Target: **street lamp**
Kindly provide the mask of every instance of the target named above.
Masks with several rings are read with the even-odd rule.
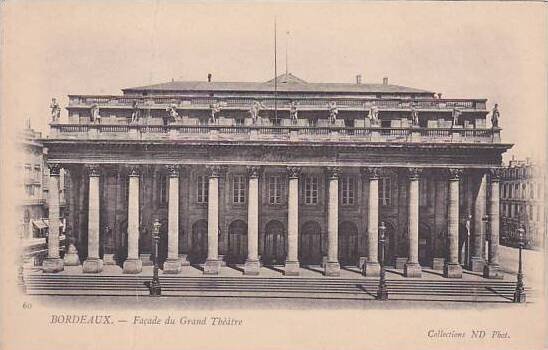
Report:
[[[378,300],[388,300],[388,292],[386,283],[385,278],[384,255],[385,233],[386,228],[384,223],[382,220],[379,228],[379,232],[380,254],[380,276],[378,288],[376,298]]]
[[[524,289],[522,269],[522,250],[524,246],[524,236],[525,230],[522,224],[518,230],[519,238],[519,257],[518,270],[516,288],[514,293],[513,302],[516,303],[524,303],[526,300],[526,295]]]
[[[488,244],[486,246],[484,250],[484,255],[487,255],[488,257],[488,253],[486,254],[485,250],[489,249],[490,236],[489,227],[489,217],[486,213],[485,215],[483,215],[481,220],[482,220],[484,227],[485,240],[486,240]]]
[[[152,234],[154,250],[154,260],[153,275],[152,282],[147,282],[145,283],[149,289],[150,296],[161,296],[161,287],[158,272],[159,268],[158,259],[158,246],[160,237],[159,236],[159,232],[161,225],[157,218],[153,224],[153,230]]]

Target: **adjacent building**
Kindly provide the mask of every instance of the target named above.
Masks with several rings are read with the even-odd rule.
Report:
[[[178,273],[182,264],[202,264],[204,273],[217,274],[222,264],[242,264],[244,274],[258,274],[260,264],[277,266],[287,275],[299,274],[299,265],[321,265],[326,275],[338,275],[341,266],[361,266],[369,277],[379,274],[378,234],[381,221],[386,228],[386,263],[402,270],[406,277],[420,277],[424,266],[440,270],[449,278],[461,278],[463,268],[483,272],[486,277],[499,279],[498,247],[502,154],[512,146],[501,142],[497,107],[491,114],[484,98],[450,99],[430,91],[390,84],[386,77],[381,84],[351,83],[309,83],[289,73],[265,82],[215,82],[210,75],[205,81],[175,81],[147,86],[123,89],[121,95],[69,95],[68,121],[61,121],[54,107],[48,137],[41,140],[48,149],[50,184],[58,186],[61,168],[66,170],[71,189],[67,197],[67,225],[84,273],[98,273],[105,264],[119,264],[125,273],[140,273],[143,264],[150,264],[152,224],[157,218],[161,224],[160,259],[165,273]],[[63,270],[56,239],[49,239],[50,255],[43,265],[45,273]],[[59,196],[50,197],[49,224],[58,225]],[[489,226],[481,220],[487,213]]]
[[[513,158],[507,167],[503,168],[501,180],[501,243],[510,246],[517,246],[519,243],[519,234],[518,229],[523,226],[525,233],[524,239],[526,247],[539,249],[543,247],[544,241],[544,180],[544,173],[542,168],[528,159],[524,160],[516,160]]]

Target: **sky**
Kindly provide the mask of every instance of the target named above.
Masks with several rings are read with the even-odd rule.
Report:
[[[278,28],[278,72],[285,72],[285,54],[287,46],[289,71],[302,79],[312,82],[354,82],[356,74],[361,74],[365,83],[380,83],[388,75],[390,83],[441,92],[444,97],[487,98],[489,109],[497,102],[500,110],[503,142],[516,144],[506,156],[544,158],[546,126],[545,120],[546,110],[544,7],[542,3],[500,2],[269,2],[265,3],[249,2],[103,1],[9,1],[2,5],[1,98],[0,110],[4,125],[23,125],[27,117],[34,128],[47,134],[50,115],[49,106],[52,97],[58,98],[64,108],[68,102],[67,94],[120,94],[122,88],[175,80],[206,80],[208,72],[218,81],[266,81],[273,77],[274,17]]]

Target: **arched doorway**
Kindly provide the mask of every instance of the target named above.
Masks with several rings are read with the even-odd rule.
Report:
[[[313,221],[308,221],[303,225],[300,233],[299,248],[299,259],[302,265],[320,265],[322,261],[322,256],[321,227],[317,222]]]
[[[240,220],[235,220],[230,224],[228,229],[229,239],[228,262],[232,264],[240,264],[245,262],[247,254],[247,225],[244,221]]]
[[[432,258],[430,246],[431,242],[431,231],[429,226],[423,223],[420,223],[419,228],[418,256],[419,264],[422,266],[426,266],[431,264]]]
[[[264,248],[263,255],[263,260],[264,264],[268,265],[279,264],[284,264],[286,256],[286,236],[283,224],[275,220],[271,220],[273,221],[268,222],[265,228]]]
[[[199,263],[203,263],[207,258],[207,241],[208,225],[206,220],[202,219],[195,222],[192,227],[192,235],[190,255],[190,261],[194,264]]]
[[[338,249],[339,261],[341,265],[350,265],[355,266],[358,262],[359,257],[358,250],[358,231],[356,225],[352,222],[347,221],[339,224],[338,233]]]

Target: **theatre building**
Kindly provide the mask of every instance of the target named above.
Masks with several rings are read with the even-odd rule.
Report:
[[[118,264],[125,273],[139,273],[144,265],[151,263],[153,222],[160,220],[160,261],[164,273],[179,273],[183,264],[201,265],[205,274],[217,274],[221,265],[240,265],[244,274],[258,274],[260,265],[275,265],[287,275],[297,275],[301,265],[321,265],[327,276],[338,276],[341,266],[364,266],[366,277],[379,274],[378,234],[381,221],[386,228],[385,264],[401,269],[406,277],[419,277],[423,267],[442,270],[447,278],[461,278],[463,268],[483,272],[487,278],[500,278],[497,252],[499,229],[499,180],[502,155],[511,145],[500,143],[499,110],[488,111],[485,99],[449,99],[429,91],[389,84],[386,77],[381,84],[362,84],[360,76],[352,83],[309,83],[289,73],[266,82],[217,82],[209,75],[205,81],[173,81],[161,84],[123,89],[121,95],[69,95],[68,121],[53,112],[49,136],[42,141],[47,148],[51,182],[58,183],[59,170],[65,168],[71,191],[66,196],[68,211],[66,227],[74,256],[61,260],[54,234],[49,237],[50,256],[43,264],[44,272],[61,271],[64,264],[81,261],[84,273],[99,273],[105,264]],[[50,226],[58,224],[58,200],[50,200]],[[459,262],[462,243],[469,238],[469,258]],[[486,214],[489,218],[488,226],[482,219]]]

